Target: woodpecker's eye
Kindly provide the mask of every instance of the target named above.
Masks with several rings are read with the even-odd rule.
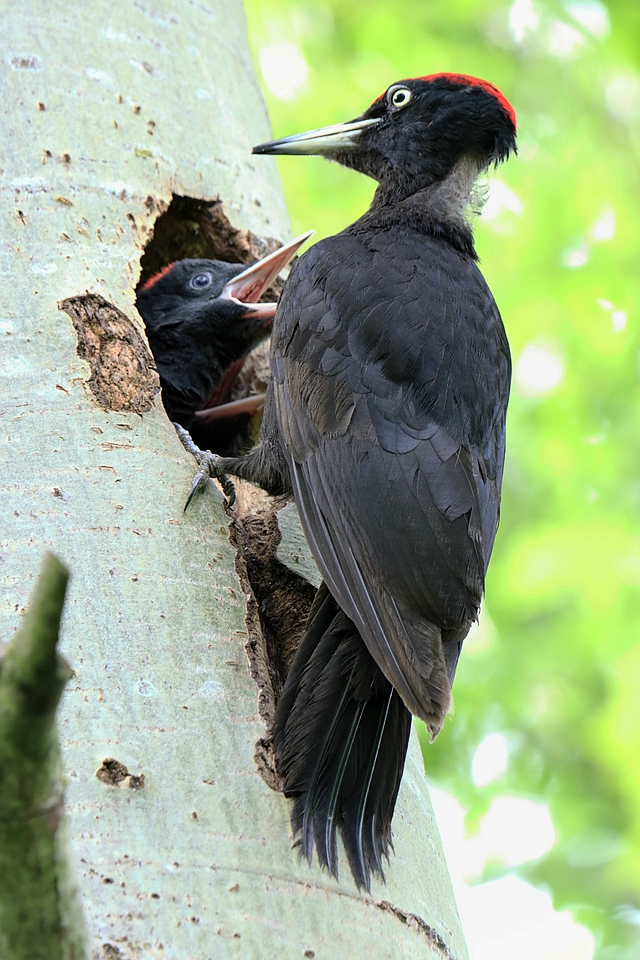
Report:
[[[391,105],[396,108],[401,108],[406,106],[412,98],[412,93],[407,87],[400,87],[399,88],[391,89],[388,94],[388,100]]]
[[[196,275],[192,278],[190,282],[190,286],[195,289],[199,290],[207,288],[211,283],[212,278],[209,273],[204,273]]]

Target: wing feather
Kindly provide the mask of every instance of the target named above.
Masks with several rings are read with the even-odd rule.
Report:
[[[272,351],[274,394],[280,430],[304,529],[327,586],[361,634],[373,658],[409,708],[437,731],[449,706],[450,686],[461,642],[478,611],[497,522],[510,365],[506,339],[494,301],[475,265],[445,246],[419,236],[420,270],[416,271],[416,239],[388,231],[373,251],[364,239],[345,232],[344,261],[324,256],[322,241],[297,263],[283,295]]]

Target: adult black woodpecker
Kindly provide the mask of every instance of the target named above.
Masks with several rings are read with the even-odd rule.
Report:
[[[136,291],[136,306],[145,323],[147,335],[160,377],[163,402],[170,419],[190,431],[198,445],[222,452],[240,427],[239,417],[246,420],[262,401],[262,397],[250,397],[230,403],[226,402],[249,353],[270,335],[277,304],[256,302],[311,235],[312,231],[297,238],[251,266],[206,259],[184,259],[170,264],[149,279]]]
[[[391,821],[402,773],[413,714],[421,718],[435,738],[450,707],[452,685],[463,640],[477,618],[498,522],[505,447],[505,420],[510,384],[510,353],[496,303],[477,266],[470,215],[477,203],[476,178],[515,149],[516,113],[500,91],[486,81],[455,74],[438,74],[395,83],[356,120],[259,145],[254,153],[321,154],[374,178],[379,184],[369,211],[345,230],[316,244],[293,266],[277,310],[271,342],[271,376],[264,409],[261,446],[244,458],[212,458],[211,475],[233,474],[258,483],[273,494],[293,493],[307,539],[324,579],[278,706],[272,736],[285,794],[293,799],[292,826],[309,860],[315,845],[321,863],[337,876],[336,828],[341,834],[356,884],[369,889],[371,872],[380,872],[391,843]]]

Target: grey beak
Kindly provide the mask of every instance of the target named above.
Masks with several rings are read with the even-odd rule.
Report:
[[[313,155],[321,155],[344,149],[348,149],[357,146],[362,133],[366,129],[381,122],[381,118],[359,120],[325,127],[254,146],[252,150],[252,154]]]

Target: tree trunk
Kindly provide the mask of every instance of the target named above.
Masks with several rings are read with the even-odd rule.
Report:
[[[3,109],[0,121],[0,211],[3,237],[0,318],[3,433],[2,637],[14,631],[44,550],[54,549],[71,571],[61,650],[74,671],[59,711],[59,729],[66,780],[65,820],[72,866],[77,872],[93,958],[243,958],[354,957],[453,958],[467,955],[424,779],[420,754],[413,738],[394,822],[395,855],[372,896],[358,894],[344,860],[339,884],[291,850],[288,802],[276,791],[265,727],[312,590],[303,577],[312,567],[289,507],[283,544],[267,499],[243,489],[235,519],[225,512],[220,491],[212,486],[184,515],[182,507],[194,468],[162,409],[156,376],[133,304],[133,288],[142,272],[187,254],[247,260],[291,235],[273,161],[250,156],[250,146],[271,136],[248,54],[242,6],[237,0],[34,1],[3,4]]]

